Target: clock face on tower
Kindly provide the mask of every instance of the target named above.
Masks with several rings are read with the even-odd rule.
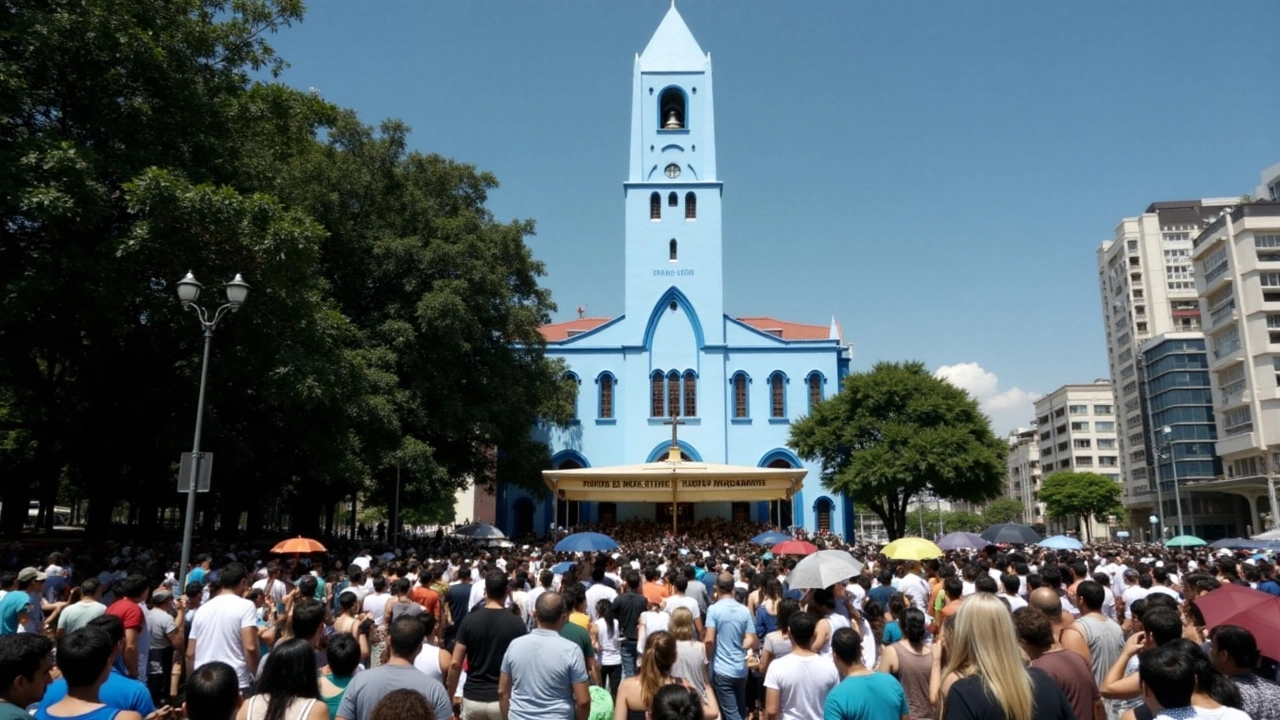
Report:
[[[668,178],[675,179],[681,174],[681,169],[679,165],[674,163],[666,165],[665,173]]]

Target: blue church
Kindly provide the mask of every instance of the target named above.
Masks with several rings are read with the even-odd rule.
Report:
[[[511,486],[498,486],[495,523],[509,535],[542,534],[557,520],[563,526],[645,519],[670,526],[673,511],[680,525],[708,517],[796,526],[854,536],[853,500],[825,490],[820,484],[820,466],[802,461],[787,446],[790,422],[807,414],[812,404],[838,391],[850,360],[838,323],[815,325],[781,321],[768,317],[733,317],[723,309],[722,182],[717,175],[712,65],[673,5],[634,64],[629,173],[625,184],[625,314],[611,318],[583,317],[542,327],[549,355],[564,358],[579,389],[574,422],[568,428],[538,427],[534,433],[553,450],[552,470],[654,462],[666,458],[672,435],[671,415],[680,417],[678,444],[686,460],[775,468],[804,467],[810,472],[792,500],[720,503],[575,502],[538,497]]]

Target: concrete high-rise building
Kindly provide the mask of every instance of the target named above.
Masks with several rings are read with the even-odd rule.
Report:
[[[1037,400],[1035,406],[1041,473],[1044,479],[1059,471],[1093,472],[1109,477],[1117,483],[1121,483],[1117,436],[1117,409],[1114,405],[1114,394],[1110,380],[1101,379],[1089,384],[1068,384]],[[1075,518],[1054,518],[1045,516],[1047,532],[1054,534],[1077,529]],[[1096,539],[1111,536],[1104,518],[1090,520],[1088,535]]]
[[[1037,500],[1041,477],[1039,439],[1036,428],[1019,428],[1008,434],[1009,451],[1006,458],[1007,475],[1006,496],[1023,504],[1023,514],[1020,522],[1028,524],[1043,522],[1043,505]]]
[[[1276,527],[1268,494],[1268,480],[1280,472],[1280,202],[1266,201],[1239,204],[1219,217],[1194,238],[1192,256],[1208,342],[1208,369],[1218,430],[1216,448],[1224,473],[1215,479],[1192,483],[1188,486],[1195,526],[1205,537],[1245,535]],[[1280,194],[1280,165],[1264,171],[1258,195],[1270,199]]]
[[[1155,491],[1146,447],[1151,436],[1145,416],[1144,380],[1140,346],[1149,339],[1170,333],[1193,333],[1201,331],[1201,314],[1191,262],[1192,240],[1208,220],[1238,200],[1231,198],[1212,198],[1200,200],[1154,202],[1140,216],[1125,218],[1116,226],[1114,238],[1103,242],[1096,252],[1109,369],[1115,393],[1119,471],[1124,487],[1123,502],[1129,510],[1129,529],[1144,532],[1148,529],[1147,517],[1155,510]]]

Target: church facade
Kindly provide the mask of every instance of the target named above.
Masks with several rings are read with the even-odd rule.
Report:
[[[669,525],[673,511],[681,524],[707,517],[775,523],[854,536],[852,500],[821,487],[820,466],[802,461],[787,445],[790,422],[807,414],[811,404],[836,392],[849,367],[849,353],[834,318],[827,326],[786,322],[769,317],[733,317],[723,308],[721,205],[723,185],[717,174],[712,64],[673,5],[634,64],[629,173],[625,184],[625,313],[615,318],[579,318],[542,327],[548,354],[564,358],[579,389],[574,422],[567,428],[538,427],[534,433],[552,448],[552,469],[645,463],[665,458],[672,441],[672,416],[678,416],[678,443],[686,460],[766,467],[805,467],[810,471],[801,490],[788,502],[660,504],[652,503],[566,502],[499,485],[496,521],[509,536],[545,533],[549,527],[643,519]]]

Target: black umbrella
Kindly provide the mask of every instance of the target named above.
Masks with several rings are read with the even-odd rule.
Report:
[[[981,534],[982,539],[992,543],[1023,544],[1033,544],[1039,542],[1042,538],[1031,526],[1014,523],[1000,523],[988,527]]]

